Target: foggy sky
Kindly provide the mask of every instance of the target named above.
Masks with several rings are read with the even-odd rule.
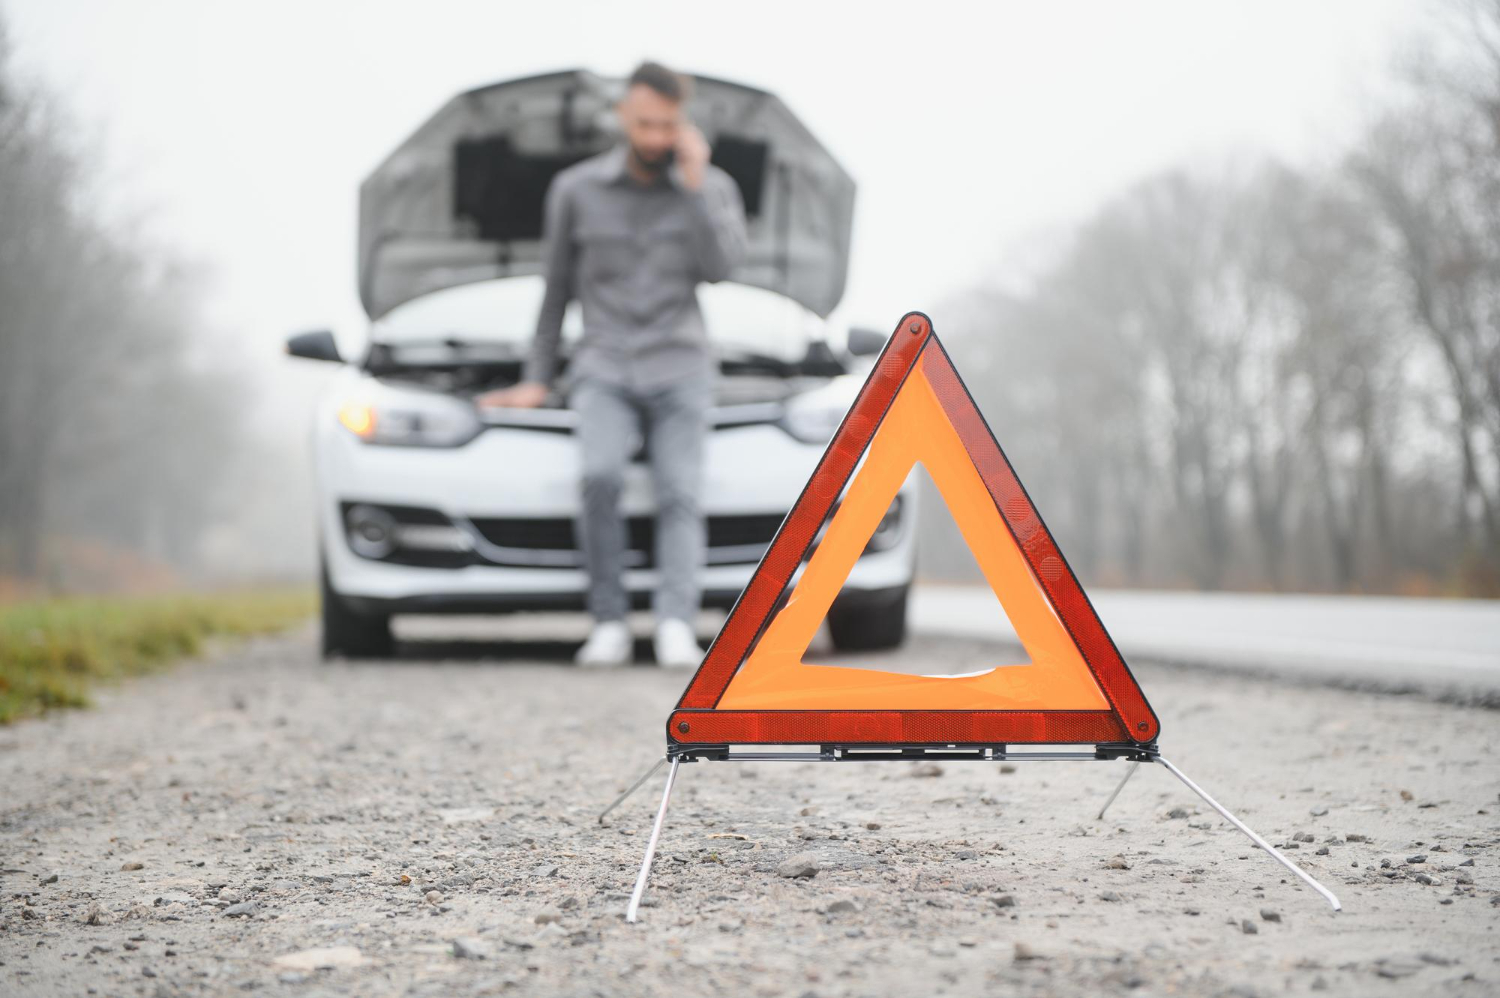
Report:
[[[1163,165],[1244,148],[1308,159],[1329,152],[1354,128],[1415,5],[1391,0],[1318,2],[1028,3],[897,6],[772,3],[729,7],[714,4],[354,3],[61,0],[0,0],[10,16],[20,68],[61,88],[86,125],[100,127],[112,167],[111,196],[133,214],[144,208],[154,234],[218,271],[213,318],[271,347],[292,329],[332,323],[343,336],[363,331],[353,279],[356,188],[366,173],[416,125],[458,90],[513,76],[577,65],[621,74],[643,57],[768,88],[783,96],[854,174],[860,186],[846,318],[883,325],[909,308],[923,308],[1014,254],[1029,234],[1073,219],[1126,182]]]
[[[357,185],[388,152],[457,91],[512,77],[574,66],[623,75],[642,57],[766,88],[783,97],[859,183],[849,290],[835,318],[884,328],[910,308],[935,312],[957,291],[1045,265],[1051,240],[1131,182],[1162,167],[1277,155],[1308,165],[1340,154],[1380,101],[1403,27],[1418,19],[1419,0],[1004,4],[842,5],[775,2],[735,7],[712,4],[366,3],[161,0],[2,0],[18,70],[60,97],[93,167],[104,157],[98,195],[114,220],[212,278],[205,290],[203,349],[250,388],[243,414],[261,445],[248,479],[257,485],[212,546],[220,561],[249,572],[308,566],[312,553],[308,434],[313,399],[330,368],[285,359],[281,346],[290,331],[333,326],[347,350],[362,341],[365,324],[354,287]]]

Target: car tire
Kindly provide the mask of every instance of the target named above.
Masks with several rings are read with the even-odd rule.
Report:
[[[321,651],[323,660],[339,657],[356,658],[385,658],[393,654],[394,644],[388,615],[361,614],[352,610],[331,586],[326,567],[322,567],[320,573],[321,619]]]
[[[907,601],[909,586],[903,586],[896,589],[864,594],[849,594],[834,603],[827,617],[829,632],[835,648],[840,651],[865,651],[896,648],[904,642],[906,634]]]

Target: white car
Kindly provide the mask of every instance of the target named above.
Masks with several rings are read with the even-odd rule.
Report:
[[[377,656],[390,653],[392,615],[582,609],[586,585],[574,525],[581,504],[574,414],[557,399],[537,410],[477,409],[473,396],[517,380],[540,307],[540,200],[551,174],[614,140],[606,126],[617,83],[575,71],[514,81],[456,97],[387,160],[361,189],[360,288],[371,323],[364,355],[345,364],[317,408],[314,432],[325,655]],[[846,352],[832,349],[824,318],[842,295],[853,183],[774,96],[701,77],[690,112],[715,147],[715,161],[760,148],[751,169],[730,170],[745,194],[751,246],[748,258],[727,282],[699,287],[699,297],[721,372],[706,457],[703,502],[709,540],[701,577],[705,606],[728,608],[736,600],[856,394],[883,334],[850,330]],[[907,595],[915,565],[916,482],[906,482],[827,615],[831,641],[843,649],[889,647],[904,638]],[[628,524],[627,586],[637,606],[645,606],[657,581],[651,555],[654,505],[648,470],[636,459],[628,470],[622,504]],[[295,356],[343,363],[330,331],[293,336],[287,349]],[[575,302],[564,324],[564,357],[581,328]],[[524,177],[525,207],[495,178]],[[484,169],[472,169],[475,148],[485,148]]]

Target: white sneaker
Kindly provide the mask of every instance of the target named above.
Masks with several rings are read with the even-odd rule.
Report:
[[[700,664],[705,653],[697,644],[692,626],[684,620],[668,618],[660,621],[657,625],[654,638],[654,648],[656,661],[659,666],[670,667],[695,668]]]
[[[622,620],[609,620],[595,623],[587,640],[575,655],[575,661],[579,666],[603,668],[622,666],[630,663],[633,647],[633,639],[627,624]]]

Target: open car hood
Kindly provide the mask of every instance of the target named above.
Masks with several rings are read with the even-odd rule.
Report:
[[[360,190],[359,291],[366,313],[375,320],[404,302],[436,290],[495,278],[541,273],[542,204],[546,189],[555,173],[620,141],[613,108],[624,82],[577,69],[503,82],[457,95],[414,132],[365,180]],[[698,76],[687,113],[713,146],[713,162],[735,178],[744,196],[750,241],[748,255],[729,280],[782,293],[824,318],[837,305],[845,288],[855,187],[853,180],[777,97],[754,88]]]

